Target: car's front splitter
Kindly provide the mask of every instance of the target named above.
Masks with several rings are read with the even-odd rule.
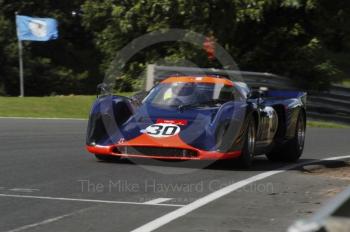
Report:
[[[144,158],[153,159],[176,160],[211,160],[232,159],[241,156],[241,151],[233,151],[225,153],[221,152],[213,151],[206,151],[198,149],[194,149],[197,155],[191,157],[187,156],[164,156],[149,154],[145,155],[141,154],[131,154],[119,153],[117,152],[122,146],[115,145],[105,146],[96,145],[96,146],[87,145],[86,147],[89,152],[94,154],[115,156],[127,158]],[[176,147],[170,147],[176,149]]]

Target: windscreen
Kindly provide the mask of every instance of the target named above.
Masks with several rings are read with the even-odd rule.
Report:
[[[215,102],[225,102],[234,100],[235,91],[235,87],[222,84],[204,83],[198,83],[195,82],[191,83],[162,83],[155,87],[144,100],[145,103],[149,103],[153,105],[162,106],[172,106],[174,107],[182,105],[197,104]]]

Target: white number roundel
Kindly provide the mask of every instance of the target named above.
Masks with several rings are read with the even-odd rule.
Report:
[[[180,128],[178,125],[172,124],[162,123],[159,123],[148,126],[143,132],[153,137],[168,137],[173,136],[179,133],[180,132]]]

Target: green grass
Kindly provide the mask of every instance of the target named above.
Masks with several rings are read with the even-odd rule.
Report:
[[[22,97],[24,98],[16,97],[0,97],[0,117],[31,117],[54,118],[87,118],[93,102],[96,98],[96,96],[51,96],[49,97]],[[119,95],[123,95],[126,96],[131,94],[129,93],[119,93]]]
[[[55,96],[53,97],[26,97],[22,98],[16,97],[0,97],[0,116],[27,117],[37,117],[60,118],[87,118],[91,105],[96,98],[95,96]]]
[[[343,86],[346,87],[350,87],[350,79],[346,79],[348,80],[343,80],[342,83]]]
[[[22,98],[16,97],[0,97],[0,117],[31,117],[54,118],[87,118],[92,104],[96,98],[96,96],[52,96],[48,97],[26,97]],[[310,127],[333,128],[350,128],[350,126],[331,122],[319,121],[308,121],[307,125]],[[118,93],[121,95],[128,96],[133,93]]]
[[[343,124],[339,123],[330,122],[320,121],[308,121],[307,124],[308,127],[312,127],[325,128],[350,128],[350,126],[348,125]]]

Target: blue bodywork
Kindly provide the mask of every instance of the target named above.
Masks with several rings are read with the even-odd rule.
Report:
[[[180,138],[188,144],[201,150],[214,151],[219,149],[217,142],[217,132],[221,125],[228,124],[232,122],[239,124],[244,120],[245,114],[246,103],[240,102],[228,102],[220,106],[193,108],[182,110],[175,108],[163,108],[155,107],[150,104],[144,104],[138,108],[134,107],[130,99],[118,96],[105,96],[98,99],[93,106],[90,116],[89,126],[87,140],[87,144],[95,143],[101,145],[109,145],[114,144],[121,139],[128,141],[142,135],[142,131],[149,126],[157,123],[157,119],[178,119],[185,120],[188,124],[181,126]],[[127,118],[120,121],[111,119],[117,119],[121,108],[127,109],[123,114],[129,114]],[[104,129],[101,134],[99,129],[103,127]]]
[[[302,92],[284,91],[267,91],[263,94],[255,97],[241,95],[240,98],[220,104],[208,106],[199,106],[182,109],[174,107],[159,107],[155,106],[150,103],[137,104],[130,98],[119,96],[108,95],[99,97],[94,104],[91,111],[89,121],[86,141],[87,145],[100,145],[105,146],[115,144],[122,140],[127,141],[141,136],[146,127],[157,123],[157,119],[180,120],[185,120],[188,125],[181,125],[181,131],[178,136],[187,144],[198,149],[209,151],[216,151],[227,152],[240,149],[243,145],[243,141],[242,137],[245,133],[247,119],[251,117],[255,119],[257,130],[257,154],[263,153],[270,149],[278,139],[279,142],[287,141],[293,137],[295,133],[296,121],[301,113],[305,118],[305,108],[306,94]]]

